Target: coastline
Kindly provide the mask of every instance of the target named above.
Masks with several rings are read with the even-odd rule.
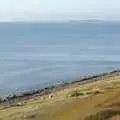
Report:
[[[61,85],[56,86],[52,86],[48,88],[44,88],[44,92],[43,90],[29,92],[25,93],[17,94],[16,95],[11,97],[6,101],[2,102],[0,105],[0,119],[3,120],[11,120],[15,119],[20,120],[40,120],[38,119],[47,120],[91,120],[92,117],[95,120],[100,120],[104,119],[117,120],[115,119],[111,119],[117,117],[119,120],[120,116],[120,111],[119,107],[120,103],[120,72],[119,70],[115,70],[113,71],[96,75],[92,76],[88,76],[84,78],[77,81],[73,81],[69,83],[65,83]]]
[[[42,89],[35,90],[24,92],[23,92],[16,94],[11,95],[13,96],[8,96],[4,99],[1,98],[0,100],[0,104],[10,104],[16,102],[14,101],[28,100],[37,96],[41,96],[48,95],[57,91],[59,91],[67,88],[72,85],[77,84],[79,85],[86,84],[98,81],[104,79],[105,77],[109,77],[113,76],[120,75],[120,70],[112,70],[114,71],[102,73],[91,76],[87,76],[81,79],[76,81],[77,80],[74,80],[70,82],[63,82],[62,84],[56,85],[51,85],[50,87],[46,87]]]

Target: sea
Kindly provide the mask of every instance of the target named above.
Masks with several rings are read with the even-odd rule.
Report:
[[[0,23],[0,95],[6,95],[16,93],[22,91],[38,89],[53,84],[59,84],[63,82],[68,82],[79,79],[85,76],[98,74],[100,73],[112,71],[120,68],[120,22],[64,22],[58,23],[60,22],[52,23],[20,23],[14,22],[16,23]]]

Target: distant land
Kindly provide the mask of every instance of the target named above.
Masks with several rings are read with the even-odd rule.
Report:
[[[88,22],[93,23],[104,22],[108,22],[104,20],[101,20],[97,19],[99,20],[93,19],[87,19],[85,20],[71,20],[68,22],[81,22],[79,23],[84,22],[82,23],[86,22],[84,23]]]
[[[84,20],[71,20],[66,22],[73,23],[120,23],[120,21],[115,20],[117,21],[113,20],[106,20],[92,19],[88,19]]]
[[[107,20],[93,19],[87,19],[83,20],[70,20],[56,21],[9,21],[5,22],[7,21],[3,22],[5,21],[0,22],[0,24],[5,24],[3,23],[7,24],[5,23],[9,24],[13,24],[11,23],[16,24],[16,23],[19,24],[17,23],[22,24],[28,24],[26,23],[30,24],[31,22],[31,24],[35,23],[33,24],[44,23],[42,24],[47,23],[117,23],[115,22],[119,23],[120,21],[115,20],[117,21],[113,20]]]

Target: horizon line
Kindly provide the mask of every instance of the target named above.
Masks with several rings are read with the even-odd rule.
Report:
[[[78,20],[79,19],[74,20],[70,19],[72,20],[18,20],[14,21],[16,20],[11,21],[7,20],[9,21],[0,21],[0,23],[64,23],[69,22],[67,23],[72,22],[120,22],[120,20],[114,20],[108,19],[110,20],[98,19],[84,19],[80,20],[82,19]]]

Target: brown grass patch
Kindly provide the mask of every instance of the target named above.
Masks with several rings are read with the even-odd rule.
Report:
[[[116,110],[108,109],[109,110],[104,110],[96,113],[92,115],[86,117],[84,120],[108,120],[113,117],[119,115],[120,117],[120,110]]]

